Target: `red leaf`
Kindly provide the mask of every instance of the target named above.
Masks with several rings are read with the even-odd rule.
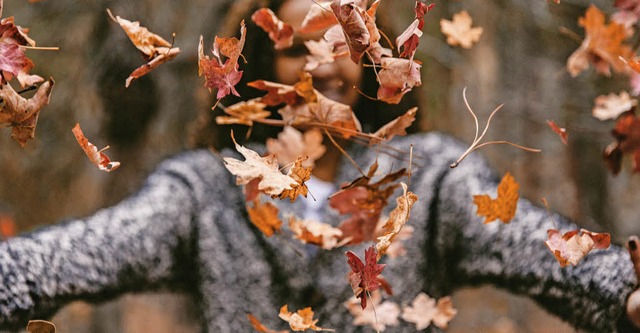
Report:
[[[252,21],[266,32],[268,33],[270,39],[275,42],[275,49],[281,49],[290,47],[293,43],[293,29],[291,25],[285,23],[278,19],[273,11],[267,8],[261,8],[255,12],[251,17]]]
[[[547,120],[547,123],[552,130],[557,134],[558,134],[563,143],[563,144],[567,145],[568,134],[566,128],[562,128],[557,125],[553,120]]]
[[[409,59],[413,59],[416,49],[419,43],[419,39],[422,35],[422,31],[424,24],[424,15],[434,7],[436,3],[432,3],[428,5],[418,0],[416,0],[415,13],[416,11],[415,19],[409,27],[401,34],[396,38],[396,44],[399,50],[402,48],[402,53],[400,53],[400,57]]]
[[[351,251],[347,251],[345,254],[347,257],[348,263],[352,271],[348,273],[348,279],[356,297],[361,298],[361,305],[362,309],[366,309],[366,300],[367,294],[377,289],[382,286],[389,294],[390,289],[388,283],[383,278],[379,276],[384,269],[386,265],[377,263],[377,252],[374,246],[370,246],[365,252],[365,260],[364,264],[357,255]]]
[[[612,134],[616,140],[605,148],[603,155],[605,162],[614,175],[619,173],[621,169],[621,162],[624,154],[637,154],[640,149],[640,119],[632,112],[624,112],[618,118],[615,127],[612,131]],[[634,172],[640,172],[640,165],[635,163],[638,159],[634,158]]]

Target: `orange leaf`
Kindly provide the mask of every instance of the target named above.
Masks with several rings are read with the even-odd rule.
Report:
[[[120,166],[120,162],[111,162],[107,155],[102,152],[110,147],[108,146],[99,150],[98,150],[96,146],[89,142],[84,135],[80,127],[79,123],[77,123],[72,130],[78,143],[85,153],[91,162],[95,165],[101,170],[108,172],[112,171],[116,169]]]
[[[376,138],[370,140],[369,144],[371,145],[390,140],[397,135],[403,136],[407,134],[406,129],[415,121],[415,117],[418,109],[415,107],[406,112],[406,113],[400,116],[388,123],[383,126],[374,133],[373,134]]]
[[[270,116],[271,112],[263,109],[268,105],[261,103],[258,99],[252,99],[247,101],[243,101],[227,107],[223,111],[230,116],[219,116],[215,119],[217,124],[222,124],[226,125],[231,124],[240,124],[249,126],[253,126],[254,121],[266,118]]]
[[[43,320],[30,320],[27,325],[26,330],[31,333],[55,333],[56,329],[55,325],[51,322]]]
[[[447,43],[453,46],[459,45],[464,48],[468,49],[472,47],[473,43],[478,41],[483,31],[482,27],[471,28],[472,24],[472,19],[466,11],[462,11],[453,15],[452,21],[444,19],[440,20],[441,31],[447,36]]]
[[[610,235],[607,233],[596,233],[583,229],[570,231],[562,235],[558,230],[552,229],[548,229],[548,239],[545,243],[549,249],[554,255],[562,267],[570,264],[577,265],[584,256],[594,249],[607,249],[610,245]]]
[[[484,224],[489,223],[499,218],[504,223],[509,223],[515,215],[519,196],[518,193],[519,186],[512,176],[507,172],[503,177],[497,189],[498,195],[496,199],[492,199],[487,195],[474,195],[474,204],[478,206],[477,215],[485,217]]]
[[[303,167],[303,163],[308,157],[299,157],[286,175],[291,178],[296,182],[290,184],[291,189],[284,189],[277,197],[281,199],[289,198],[290,202],[294,202],[298,195],[302,195],[306,198],[308,191],[308,187],[303,183],[310,179],[312,167]],[[272,195],[272,197],[276,197],[276,195]]]
[[[269,329],[260,322],[256,317],[249,313],[248,312],[247,316],[252,326],[257,332],[266,333],[288,333],[288,331],[284,330],[280,331],[276,331]]]
[[[326,29],[338,23],[338,21],[329,8],[330,8],[332,1],[318,1],[313,4],[303,20],[300,28],[298,32],[303,34],[310,33]]]
[[[279,317],[285,321],[288,322],[292,330],[297,331],[303,331],[309,329],[316,331],[333,331],[332,329],[328,329],[316,326],[318,319],[313,319],[314,312],[312,311],[311,307],[307,307],[294,313],[288,311],[288,307],[286,304],[281,307],[279,314]]]
[[[251,17],[252,21],[266,32],[268,33],[270,39],[275,42],[275,48],[277,50],[290,47],[293,43],[294,32],[292,26],[283,22],[277,18],[276,14],[271,10],[267,8],[262,8],[255,11]]]
[[[415,324],[417,330],[422,330],[433,324],[442,329],[446,329],[450,320],[456,315],[457,310],[453,308],[451,297],[447,296],[439,299],[437,302],[424,293],[420,293],[412,302],[411,306],[405,306],[402,315],[402,319]]]
[[[413,204],[419,199],[416,195],[410,191],[407,191],[407,185],[403,183],[400,183],[403,189],[403,194],[395,200],[397,205],[390,214],[388,221],[382,227],[384,234],[376,239],[379,239],[375,246],[377,251],[377,259],[379,260],[386,252],[389,247],[410,217],[410,211]]]
[[[322,143],[323,139],[322,132],[318,129],[311,129],[303,133],[290,126],[285,126],[282,132],[278,133],[277,139],[268,138],[266,143],[266,147],[269,154],[275,155],[281,166],[286,166],[295,162],[299,156],[304,156],[309,157],[301,164],[306,167],[313,167],[315,161],[324,155],[326,148]]]
[[[294,237],[304,243],[317,245],[326,250],[339,247],[345,244],[348,240],[339,241],[342,236],[342,232],[340,229],[332,227],[331,225],[311,220],[298,220],[297,218],[292,216],[289,220],[289,229],[294,233]]]
[[[247,204],[248,215],[250,220],[264,235],[268,237],[272,236],[275,232],[280,230],[282,222],[278,217],[278,208],[269,202],[263,203],[258,199],[253,201],[253,206]]]
[[[565,145],[567,144],[568,134],[566,129],[564,128],[559,127],[553,120],[547,120],[547,123],[552,130],[557,134]]]

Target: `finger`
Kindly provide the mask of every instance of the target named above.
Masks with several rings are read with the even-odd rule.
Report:
[[[630,236],[628,242],[628,249],[630,256],[630,258],[633,264],[636,274],[638,281],[640,281],[640,241],[637,236],[633,235],[635,236]]]

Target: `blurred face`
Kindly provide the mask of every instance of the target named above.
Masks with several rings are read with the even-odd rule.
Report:
[[[339,57],[334,63],[322,65],[312,72],[314,87],[327,97],[352,106],[358,98],[358,93],[351,87],[359,86],[362,75],[362,70],[360,66],[354,63],[347,57]],[[299,80],[301,72],[306,62],[305,56],[309,53],[303,43],[307,40],[317,40],[323,37],[324,32],[312,34],[296,34],[293,47],[276,52],[275,63],[276,79],[282,84],[293,84]],[[286,0],[277,14],[281,20],[290,24],[295,28],[299,28],[310,7],[315,3],[310,0]]]

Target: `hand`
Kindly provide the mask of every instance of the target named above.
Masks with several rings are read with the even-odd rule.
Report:
[[[631,293],[627,300],[626,310],[628,318],[635,326],[640,328],[640,289],[637,289]],[[630,256],[630,258],[634,266],[635,271],[639,282],[640,280],[640,240],[635,236],[630,236],[628,243],[628,249]]]

